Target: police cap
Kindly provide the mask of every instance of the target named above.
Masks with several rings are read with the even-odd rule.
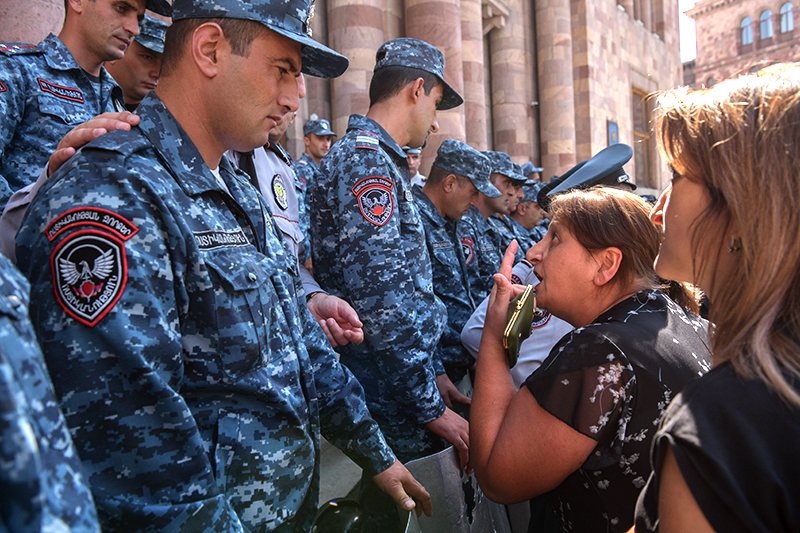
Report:
[[[324,78],[335,78],[344,73],[350,64],[348,58],[315,41],[311,37],[310,23],[313,16],[313,3],[307,0],[174,0],[172,11],[173,21],[196,18],[231,18],[253,20],[301,45],[302,72],[309,75]]]

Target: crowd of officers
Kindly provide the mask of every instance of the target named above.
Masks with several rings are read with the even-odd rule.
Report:
[[[327,119],[304,124],[305,153],[295,162],[279,143],[305,93],[304,75],[332,78],[343,74],[350,61],[310,38],[308,0],[66,0],[64,29],[37,44],[0,44],[0,245],[0,356],[2,422],[0,531],[41,531],[60,525],[75,531],[120,530],[309,531],[318,506],[320,433],[362,467],[361,500],[376,528],[399,527],[396,506],[430,512],[430,498],[401,464],[454,445],[463,468],[469,469],[469,428],[466,416],[474,357],[461,345],[461,329],[490,291],[504,250],[513,239],[520,243],[518,259],[547,232],[543,200],[554,185],[542,185],[532,164],[521,167],[503,152],[480,152],[455,139],[444,140],[426,177],[415,170],[428,135],[439,130],[436,113],[464,103],[444,79],[444,57],[437,48],[416,39],[396,38],[377,49],[368,113],[350,116],[347,132],[338,139]],[[622,166],[618,163],[591,178],[596,181]]]

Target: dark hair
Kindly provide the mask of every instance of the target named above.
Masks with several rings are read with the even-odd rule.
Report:
[[[381,69],[373,75],[369,89],[370,107],[394,96],[400,92],[405,86],[421,77],[424,81],[423,89],[426,95],[430,95],[431,91],[441,82],[434,74],[416,68],[397,66],[390,66]]]
[[[244,19],[226,18],[191,18],[176,21],[167,29],[162,59],[161,76],[167,76],[174,70],[185,51],[186,46],[195,30],[203,24],[208,23],[215,23],[219,25],[225,37],[231,45],[232,53],[239,56],[248,57],[251,43],[267,28],[258,22]]]
[[[622,253],[622,260],[614,279],[620,285],[627,286],[636,282],[643,283],[641,289],[661,287],[661,281],[654,269],[654,262],[659,250],[661,235],[660,229],[649,219],[650,205],[637,195],[611,187],[597,187],[587,190],[575,190],[555,196],[550,205],[550,213],[553,219],[566,226],[582,246],[591,252],[611,247],[618,248]]]

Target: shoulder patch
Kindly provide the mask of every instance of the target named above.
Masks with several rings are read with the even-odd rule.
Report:
[[[37,78],[39,86],[42,91],[53,95],[59,98],[79,103],[84,103],[84,98],[82,92],[78,89],[65,87],[46,81],[41,78]]]
[[[355,146],[357,148],[377,150],[379,149],[379,136],[371,132],[365,131],[358,131],[356,135]]]
[[[277,205],[284,211],[288,209],[288,199],[284,181],[281,174],[275,173],[272,179],[271,188],[274,199]]]
[[[534,309],[532,324],[531,330],[537,329],[542,327],[546,325],[549,321],[552,316],[550,312],[545,309],[539,308],[538,307]]]
[[[358,204],[362,214],[369,222],[382,227],[392,216],[394,209],[394,198],[392,192],[394,186],[394,182],[387,178],[378,176],[372,176],[363,179],[356,183],[351,190],[356,196],[358,200]]]
[[[468,266],[473,261],[474,257],[474,243],[472,239],[465,236],[461,236],[461,242],[462,250],[465,257],[466,263]]]
[[[127,265],[123,241],[106,232],[93,229],[76,231],[60,242],[51,255],[51,266],[54,288],[57,300],[68,315],[86,326],[93,327],[112,309],[123,293],[127,279]]]
[[[43,50],[37,45],[26,43],[0,43],[0,53],[7,56],[22,55],[27,55],[42,54]]]
[[[138,232],[138,228],[129,221],[113,212],[98,208],[80,207],[65,212],[53,220],[44,231],[48,240],[52,241],[61,233],[70,227],[78,225],[88,225],[103,228],[112,232],[122,241],[126,241]]]
[[[6,86],[1,82],[0,83],[0,92],[3,92],[7,90]]]

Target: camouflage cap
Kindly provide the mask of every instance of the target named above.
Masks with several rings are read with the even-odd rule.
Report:
[[[329,121],[324,119],[319,119],[306,122],[303,127],[304,136],[306,135],[313,134],[319,136],[336,136],[336,135],[331,128]]]
[[[160,15],[170,17],[172,12],[172,8],[170,4],[167,0],[146,0],[146,9],[154,12]]]
[[[538,203],[538,196],[540,191],[542,187],[541,183],[534,181],[527,181],[522,187],[523,197],[521,202],[533,202]]]
[[[513,162],[507,153],[496,151],[484,151],[483,154],[487,156],[490,162],[491,173],[499,173],[512,179],[515,183],[515,185],[520,185],[525,183],[527,179],[521,172],[521,167]]]
[[[173,0],[173,21],[196,18],[231,18],[251,20],[258,22],[301,45],[302,72],[309,75],[324,78],[335,78],[344,73],[350,64],[348,58],[315,41],[311,37],[310,23],[313,16],[314,4],[308,0],[283,0],[279,2],[272,0]]]
[[[540,167],[536,167],[533,163],[529,161],[522,165],[522,174],[526,177],[535,172],[539,173],[543,172],[544,168]]]
[[[467,177],[481,193],[490,198],[495,198],[501,195],[500,191],[495,188],[489,180],[490,166],[488,158],[480,152],[460,141],[453,139],[446,139],[439,147],[436,158],[433,165],[459,176]]]
[[[135,37],[135,41],[151,51],[156,53],[163,54],[165,34],[170,25],[145,13],[144,19],[140,23],[140,34]]]
[[[411,38],[398,38],[383,44],[377,51],[374,73],[386,67],[395,66],[414,68],[433,74],[440,80],[443,86],[443,98],[438,110],[444,110],[455,108],[463,103],[463,99],[444,79],[444,56],[440,50],[427,42]]]

